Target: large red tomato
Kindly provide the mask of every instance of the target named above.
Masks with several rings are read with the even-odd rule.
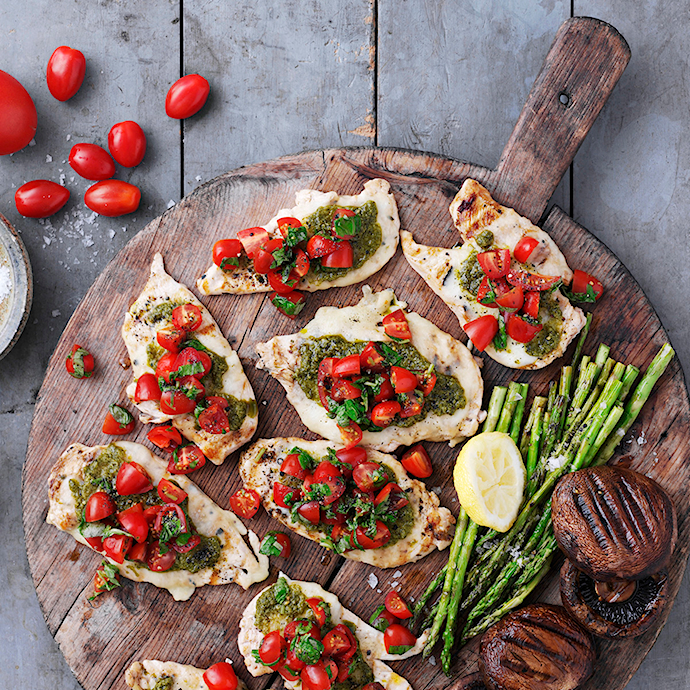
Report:
[[[178,79],[170,88],[166,97],[165,106],[166,114],[170,117],[176,119],[185,119],[197,113],[204,106],[210,91],[210,86],[207,80],[198,74],[191,74]]]
[[[34,180],[24,184],[15,191],[15,201],[18,212],[25,217],[38,218],[44,218],[54,214],[64,206],[70,197],[70,192],[64,187],[54,182],[47,180]]]
[[[83,83],[86,65],[85,57],[80,51],[66,46],[60,46],[52,54],[47,67],[47,84],[50,92],[58,101],[66,101],[75,95]]]
[[[13,77],[0,69],[0,155],[11,154],[23,148],[31,141],[35,134],[37,125],[37,112],[32,99],[24,87]]]
[[[135,186],[120,180],[111,179],[98,182],[89,188],[85,194],[84,200],[87,207],[99,214],[111,217],[125,215],[133,212],[138,208],[141,196],[140,190]]]

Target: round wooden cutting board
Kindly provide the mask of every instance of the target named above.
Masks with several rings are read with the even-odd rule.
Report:
[[[499,201],[536,220],[628,61],[629,50],[617,31],[599,21],[579,18],[563,25],[496,171],[424,153],[384,149],[338,149],[305,153],[239,169],[203,185],[139,233],[107,267],[72,316],[50,362],[36,408],[23,475],[23,512],[28,558],[38,597],[48,626],[80,683],[88,690],[124,689],[123,672],[134,659],[172,660],[204,667],[229,656],[251,689],[283,685],[271,675],[251,679],[243,665],[235,642],[242,609],[266,582],[244,591],[237,585],[200,588],[188,602],[175,602],[166,590],[125,581],[120,589],[89,602],[94,571],[102,558],[46,523],[48,472],[62,451],[75,440],[88,445],[108,443],[100,428],[108,403],[126,401],[125,390],[132,372],[122,366],[127,354],[120,332],[124,314],[144,286],[154,253],[162,252],[169,274],[190,287],[210,263],[212,243],[245,227],[263,224],[279,209],[292,206],[295,192],[306,187],[355,195],[368,179],[381,177],[389,181],[399,207],[401,223],[421,243],[450,246],[458,241],[447,207],[464,179],[471,176],[486,185]],[[563,250],[570,265],[598,275],[607,289],[596,309],[586,352],[593,354],[600,341],[610,344],[613,358],[645,368],[668,337],[654,311],[632,276],[606,247],[555,207],[542,224]],[[689,406],[682,370],[674,359],[615,458],[658,480],[673,496],[678,512],[679,539],[670,572],[670,601],[678,591],[690,546],[688,493],[690,466],[686,461]],[[255,368],[257,343],[301,328],[321,305],[352,305],[361,298],[361,284],[308,295],[306,310],[293,322],[277,312],[264,295],[204,297],[204,302],[239,355],[259,401],[259,427],[256,438],[293,435],[314,438],[302,425],[277,382]],[[436,552],[418,563],[387,571],[345,560],[296,535],[290,560],[272,559],[272,579],[280,567],[293,578],[319,581],[340,597],[342,603],[366,620],[396,582],[405,596],[416,598],[448,555]],[[393,286],[399,299],[457,338],[467,341],[455,317],[408,266],[400,250],[386,267],[367,281],[375,290]],[[599,641],[596,673],[585,687],[617,690],[626,684],[655,640],[663,621],[639,639],[624,642]],[[417,689],[455,687],[461,674],[475,669],[478,639],[457,652],[452,679],[445,678],[439,667],[418,657],[391,665]],[[228,497],[241,486],[235,453],[219,468],[209,463],[191,478],[222,507],[228,508]],[[557,377],[561,361],[537,373],[507,370],[484,356],[485,398],[493,386],[515,380],[530,383],[530,395],[544,394],[549,380]],[[436,469],[426,485],[439,493],[443,504],[458,512],[450,475],[457,452],[444,444],[426,444]],[[66,375],[64,360],[73,343],[81,343],[97,357],[96,375],[81,382]],[[247,524],[260,536],[278,526],[262,511]],[[557,602],[557,562],[540,599]],[[148,445],[145,426],[140,423],[128,438]]]

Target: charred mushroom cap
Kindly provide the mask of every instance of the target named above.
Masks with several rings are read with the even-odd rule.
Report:
[[[597,583],[586,574],[578,570],[571,561],[566,560],[561,569],[560,591],[563,604],[570,614],[594,635],[611,638],[625,638],[639,636],[648,630],[654,623],[663,609],[667,598],[667,575],[665,570],[643,579],[634,581],[620,581],[616,583]]]
[[[462,678],[454,685],[454,690],[487,690],[481,672],[477,671]]]
[[[536,604],[511,613],[487,631],[481,639],[479,667],[488,690],[574,690],[590,677],[593,671],[595,659],[595,650],[591,637],[562,607],[544,604]]]
[[[577,568],[596,581],[644,579],[668,566],[677,536],[677,526],[675,508],[669,495],[653,480],[632,470],[615,467],[602,466],[577,471],[566,475],[557,484],[552,497],[552,521],[555,536],[561,549]]]

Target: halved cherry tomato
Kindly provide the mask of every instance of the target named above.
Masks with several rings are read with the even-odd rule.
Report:
[[[277,629],[265,635],[259,649],[258,653],[261,660],[265,665],[272,666],[279,662],[283,658],[284,652],[287,646],[285,640]]]
[[[233,270],[239,266],[239,259],[243,250],[243,246],[239,239],[223,239],[218,241],[214,244],[212,254],[214,263],[224,270]]]
[[[343,624],[338,624],[324,636],[323,641],[325,655],[345,660],[352,658],[356,652],[357,648],[357,642],[349,628]]]
[[[287,295],[293,292],[298,279],[293,270],[290,274],[287,281],[283,280],[281,269],[275,269],[270,269],[267,273],[268,282],[271,288],[280,295]]]
[[[339,461],[343,463],[347,463],[351,467],[350,472],[358,465],[366,461],[367,457],[366,449],[358,446],[347,449],[341,449],[336,452],[336,456]],[[346,468],[341,468],[344,474]]]
[[[417,387],[426,398],[435,387],[437,381],[437,377],[434,371],[426,371],[420,374],[416,374],[417,382]]]
[[[350,400],[360,398],[362,391],[346,379],[337,379],[333,384],[331,388],[330,395],[333,400],[337,402],[342,402],[345,400]]]
[[[287,656],[285,662],[277,664],[274,668],[285,680],[291,681],[299,680],[301,668],[296,668],[293,662],[298,661],[293,651],[288,648]],[[305,663],[300,661],[300,664]]]
[[[101,215],[109,217],[116,217],[128,214],[137,210],[141,199],[141,191],[135,186],[122,180],[108,179],[96,183],[87,190],[84,197],[84,201],[87,207]]]
[[[361,428],[354,421],[350,421],[348,426],[344,427],[337,425],[341,435],[341,438],[346,448],[351,448],[359,444],[363,436]]]
[[[318,464],[313,474],[313,483],[321,483],[330,478],[338,478],[342,476],[341,470],[326,459]]]
[[[386,372],[382,372],[381,375],[383,379],[380,386],[378,394],[375,394],[374,399],[376,402],[380,402],[391,399],[395,396],[395,392],[389,376]]]
[[[159,359],[156,366],[155,375],[156,379],[161,378],[168,383],[170,382],[170,375],[177,370],[177,360],[178,354],[174,352],[168,352]],[[156,399],[160,399],[160,388],[159,391],[159,395]],[[147,375],[146,373],[141,378]]]
[[[262,227],[254,227],[242,230],[237,233],[237,238],[241,243],[247,255],[250,259],[253,259],[258,251],[265,243],[269,238],[268,232]]]
[[[332,373],[335,378],[357,375],[360,375],[360,357],[358,354],[354,354],[343,357],[334,364]]]
[[[273,500],[278,506],[290,509],[301,496],[300,490],[294,489],[276,481],[273,486]]]
[[[160,534],[165,526],[172,521],[176,529],[175,536],[188,532],[188,527],[186,515],[180,506],[174,503],[166,503],[161,509],[156,516],[153,528],[154,532]]]
[[[477,254],[477,259],[482,269],[488,278],[493,279],[497,279],[506,275],[510,268],[510,253],[508,249],[496,249],[483,252]]]
[[[312,236],[308,241],[306,251],[310,259],[321,258],[330,254],[338,249],[339,243],[334,239],[317,234]]]
[[[221,406],[214,404],[208,407],[199,414],[198,421],[200,428],[204,431],[211,434],[224,434],[230,432],[230,426],[227,414]]]
[[[496,298],[496,303],[499,308],[504,311],[513,312],[520,310],[522,308],[524,301],[524,295],[523,288],[519,285],[514,287],[508,292]]]
[[[489,278],[485,275],[481,282],[476,296],[477,302],[482,304],[491,308],[496,308],[497,306],[494,301],[486,301],[488,300],[487,296],[491,290],[492,286],[489,282]]]
[[[193,444],[189,444],[175,449],[168,463],[167,471],[173,474],[187,474],[201,468],[205,465],[206,459],[203,453],[199,447]]]
[[[298,453],[290,453],[285,458],[280,469],[281,472],[302,480],[306,475],[307,471],[300,462]]]
[[[137,381],[134,397],[135,402],[139,403],[143,401],[152,400],[156,401],[161,399],[161,393],[157,377],[153,374],[148,372],[143,374]]]
[[[373,424],[380,428],[384,428],[390,425],[397,414],[399,414],[402,408],[399,402],[392,400],[388,400],[375,405],[371,413],[371,420]]]
[[[352,665],[351,660],[336,660],[338,667],[338,672],[337,679],[338,683],[344,683],[349,677],[351,673],[351,667]]]
[[[381,632],[384,632],[387,627],[392,624],[397,622],[398,619],[385,608],[385,606],[381,605],[375,611],[372,615],[369,621],[370,625]]]
[[[157,492],[160,498],[166,503],[171,503],[180,504],[189,495],[184,490],[172,482],[164,478],[159,481],[157,488]]]
[[[135,421],[132,415],[124,408],[118,405],[111,404],[104,420],[102,427],[102,433],[110,435],[124,435],[129,433],[134,429]]]
[[[38,218],[46,218],[56,213],[66,204],[70,197],[70,192],[63,186],[49,180],[39,179],[25,183],[16,190],[14,198],[17,210],[23,217]]]
[[[313,614],[319,627],[324,627],[327,622],[326,604],[322,598],[318,597],[307,598],[306,602]]]
[[[396,366],[391,367],[390,379],[396,393],[406,393],[414,390],[417,386],[417,377],[410,371],[404,368]]]
[[[531,272],[530,271],[509,271],[506,276],[506,280],[513,286],[519,286],[526,290],[539,290],[541,291],[549,289],[561,280],[560,276],[547,276]]]
[[[135,540],[139,543],[145,542],[149,531],[149,526],[143,512],[143,508],[142,503],[137,503],[129,508],[117,514],[117,518],[124,530],[130,533]]]
[[[70,152],[68,159],[70,166],[74,169],[76,173],[88,180],[106,180],[112,177],[115,173],[115,164],[112,158],[105,149],[95,144],[85,143],[78,143],[73,146]]]
[[[410,503],[409,502],[399,485],[393,482],[389,482],[377,495],[374,500],[374,506],[378,506],[388,500],[388,510],[393,511],[399,510]]]
[[[236,690],[238,686],[238,681],[232,665],[227,662],[218,662],[207,669],[203,674],[203,679],[209,690]]]
[[[513,254],[516,260],[522,263],[526,263],[533,252],[539,244],[539,242],[536,238],[525,235],[518,241],[513,251]]]
[[[420,414],[423,408],[424,400],[423,396],[420,391],[415,390],[407,393],[402,393],[397,396],[402,408],[399,414],[402,419],[405,419]]]
[[[121,564],[124,563],[124,559],[132,545],[133,541],[132,537],[123,535],[106,536],[103,540],[103,550],[107,556],[116,562]]]
[[[332,671],[330,676],[323,661],[319,660],[315,665],[308,665],[301,671],[300,676],[304,690],[329,690],[335,682],[337,674],[333,675]]]
[[[365,347],[360,356],[360,368],[370,372],[378,373],[384,370],[385,359],[381,353],[378,350],[374,342],[370,341]]]
[[[119,468],[115,484],[117,493],[122,496],[141,494],[150,491],[153,487],[151,480],[145,468],[135,462],[124,462]]]
[[[174,82],[167,93],[165,101],[165,111],[168,116],[174,119],[185,119],[197,113],[204,105],[208,97],[210,90],[209,82],[203,77],[197,74],[191,74],[183,77]]]
[[[103,539],[100,537],[86,537],[85,539],[89,546],[97,551],[103,552]]]
[[[197,378],[202,378],[210,372],[212,365],[212,361],[209,355],[205,352],[191,347],[186,347],[177,356],[175,363],[175,371],[186,364],[195,364],[197,361],[203,365],[203,371],[200,373],[192,374]]]
[[[522,311],[529,316],[537,320],[539,312],[540,296],[539,291],[527,291],[525,295]]]
[[[271,531],[263,538],[260,548],[260,553],[265,555],[274,556],[278,556],[284,558],[289,558],[291,551],[291,544],[288,535],[282,532],[276,531]]]
[[[273,292],[270,296],[270,300],[275,307],[283,314],[289,318],[294,320],[297,314],[301,312],[305,305],[305,298],[303,294],[295,289],[290,292],[285,294],[280,294]]]
[[[90,496],[86,504],[84,511],[84,518],[86,522],[92,522],[102,520],[115,512],[115,504],[111,497],[105,492],[101,491],[97,491]]]
[[[48,62],[46,76],[48,88],[52,96],[62,102],[69,100],[77,93],[83,82],[85,74],[86,64],[85,57],[81,51],[65,46],[59,46],[52,54]]]
[[[158,504],[154,504],[156,505],[149,506],[144,509],[144,516],[149,526],[153,526],[154,523],[158,514],[162,509],[164,505]]]
[[[387,653],[392,654],[403,654],[416,645],[417,639],[410,630],[397,623],[394,623],[388,627],[384,633],[384,643]]]
[[[356,213],[352,210],[344,208],[338,208],[334,213],[331,226],[331,233],[336,237],[343,239],[349,239],[357,234],[357,225],[351,222],[337,222],[342,218],[355,217]]]
[[[353,479],[358,488],[364,492],[369,492],[381,487],[388,482],[389,478],[388,474],[382,466],[376,463],[370,462],[365,462],[356,466],[353,470]]]
[[[184,393],[178,390],[168,390],[161,393],[160,406],[161,410],[164,414],[173,415],[178,415],[190,413],[195,409],[196,404],[194,399],[189,397]],[[203,389],[200,394],[203,395]]]
[[[187,336],[187,332],[173,326],[166,326],[156,332],[156,340],[159,345],[169,352],[178,353]]]
[[[274,259],[271,252],[262,247],[256,253],[253,262],[253,268],[256,273],[263,275],[267,274],[270,269]]]
[[[358,526],[356,530],[356,539],[358,544],[366,550],[380,548],[390,541],[391,535],[389,528],[381,520],[376,520],[376,530],[373,536],[368,536],[363,527]]]
[[[188,303],[187,304],[179,305],[172,310],[172,320],[175,327],[183,331],[194,331],[198,329],[202,322],[202,313],[200,307],[194,304]]]
[[[300,506],[297,511],[303,518],[314,524],[318,524],[320,521],[320,509],[318,501],[310,501]]]
[[[137,543],[135,542],[132,546],[127,553],[126,558],[129,560],[143,562],[145,561],[148,549],[148,544],[145,542]]]
[[[165,553],[161,553],[160,547],[160,543],[157,539],[149,544],[146,556],[146,565],[151,571],[158,572],[164,572],[170,569],[175,562],[176,552],[172,549],[168,549]]]
[[[321,639],[321,632],[319,626],[313,621],[306,619],[297,619],[287,624],[283,632],[283,636],[288,644],[298,635],[309,635],[313,638],[320,641]]]
[[[587,286],[591,285],[594,291],[596,301],[600,298],[604,290],[602,283],[597,278],[578,269],[576,269],[573,274],[573,279],[571,287],[571,292],[581,294],[587,292]]]
[[[385,598],[385,606],[388,612],[389,612],[399,619],[407,619],[412,617],[412,612],[399,593],[395,591],[390,591]]]
[[[323,506],[327,506],[335,502],[344,494],[346,487],[344,479],[341,477],[328,477],[319,482],[326,485],[330,491],[330,494],[324,495],[319,497],[319,503]]]
[[[331,537],[332,541],[336,543],[345,538],[347,542],[347,550],[354,548],[352,533],[342,524],[338,522],[338,524],[333,525],[331,532]]]
[[[328,400],[330,391],[333,381],[333,368],[339,359],[334,357],[325,358],[320,362],[317,374],[317,389],[322,406],[328,411],[329,409],[329,404]]]
[[[137,122],[129,120],[115,124],[110,130],[108,136],[108,148],[113,158],[121,165],[125,167],[134,167],[140,164],[146,152],[147,141],[144,132]]]
[[[329,525],[340,525],[344,524],[347,516],[339,511],[339,504],[333,505],[333,517],[329,517],[327,512],[325,510],[321,510],[320,518],[319,521],[324,524]]]
[[[277,224],[279,230],[283,236],[283,237],[287,237],[289,230],[294,228],[298,228],[302,226],[302,222],[298,219],[294,217],[283,217],[278,219]]]
[[[251,519],[257,512],[261,504],[260,497],[257,492],[252,489],[242,488],[229,497],[230,507],[235,514],[245,519]]]
[[[542,324],[536,325],[532,325],[516,314],[511,314],[506,323],[506,331],[508,336],[520,343],[529,343],[543,328]]]
[[[385,333],[390,337],[396,339],[408,340],[412,337],[408,322],[405,314],[400,308],[384,316],[382,322]]]
[[[19,81],[6,72],[0,70],[0,103],[2,103],[2,118],[0,118],[0,155],[11,154],[25,147],[35,135],[37,126],[37,113],[34,103],[29,94]]]
[[[224,410],[228,408],[229,404],[226,398],[222,396],[216,396],[210,395],[205,398],[206,403],[210,406],[214,405],[218,406]]]
[[[327,255],[322,257],[321,262],[322,266],[330,268],[349,268],[353,266],[354,262],[354,253],[351,243],[347,240],[343,240],[338,243],[338,247]]]
[[[309,258],[306,253],[306,252],[301,249],[297,248],[295,251],[295,266],[293,272],[299,277],[303,277],[308,273],[310,266]]]
[[[483,352],[492,341],[498,331],[498,323],[496,317],[490,313],[466,323],[463,328],[472,342],[479,351]]]
[[[93,355],[92,355],[78,344],[73,345],[71,353],[66,357],[66,368],[69,374],[75,378],[81,379],[91,377],[95,364]]]
[[[425,449],[421,444],[417,444],[404,453],[401,459],[401,463],[407,472],[418,478],[426,478],[432,475],[433,469],[430,457]]]

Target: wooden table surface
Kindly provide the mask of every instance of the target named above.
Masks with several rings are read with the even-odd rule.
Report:
[[[181,1],[92,0],[4,2],[0,3],[0,67],[20,80],[34,97],[40,119],[35,144],[11,156],[0,157],[0,209],[23,235],[34,269],[35,299],[28,325],[14,350],[0,363],[0,463],[5,473],[0,488],[0,525],[4,550],[0,568],[0,687],[75,689],[79,687],[44,624],[29,574],[21,525],[20,478],[34,403],[49,358],[63,328],[82,296],[107,263],[138,230],[198,185],[232,168],[304,150],[353,145],[397,146],[440,153],[494,167],[559,25],[571,15],[593,15],[613,24],[631,44],[631,62],[552,200],[606,243],[632,272],[657,310],[686,370],[690,363],[690,323],[685,293],[689,285],[690,139],[683,134],[689,129],[690,13],[685,3],[609,0],[471,0],[327,0],[250,3],[237,0]],[[111,124],[128,119],[139,121],[149,138],[146,158],[138,168],[119,170],[117,176],[142,187],[142,207],[131,216],[109,219],[92,215],[81,200],[89,183],[75,175],[66,161],[72,144],[82,141],[105,144]],[[672,690],[690,688],[690,588],[687,576],[665,629],[628,688],[661,687]],[[65,209],[47,221],[23,219],[13,205],[14,189],[36,177],[64,182],[73,194]],[[45,84],[45,65],[59,44],[80,48],[87,58],[87,78],[78,95],[64,104],[52,99]],[[163,105],[168,87],[178,76],[198,71],[211,82],[210,100],[198,115],[182,123],[166,118]]]

